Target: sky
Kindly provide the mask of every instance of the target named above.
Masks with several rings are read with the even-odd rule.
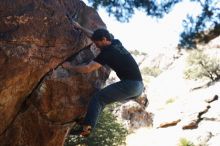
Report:
[[[171,12],[162,19],[156,19],[148,16],[143,12],[136,10],[135,13],[129,23],[123,22],[125,23],[118,22],[113,16],[109,16],[107,12],[106,12],[104,8],[99,8],[98,11],[99,14],[107,26],[107,28],[115,37],[115,38],[119,39],[128,50],[139,50],[145,52],[149,52],[153,50],[161,50],[159,51],[165,50],[169,48],[174,48],[178,44],[180,32],[183,30],[182,21],[186,16],[189,11],[195,16],[200,12],[200,7],[186,0],[185,2],[176,5]],[[88,4],[87,0],[82,0],[87,4]]]

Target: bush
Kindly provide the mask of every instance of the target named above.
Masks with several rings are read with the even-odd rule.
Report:
[[[198,51],[193,51],[188,57],[187,62],[188,60],[188,66],[185,71],[184,74],[185,74],[185,78],[189,79],[206,78],[210,79],[211,81],[215,81],[220,79],[220,58],[214,57],[210,57],[210,56],[206,54],[202,51],[196,50]]]
[[[166,102],[166,104],[170,104],[175,102],[175,99],[173,98],[169,98]]]
[[[67,139],[66,142],[65,146],[108,146],[117,146],[125,143],[126,135],[127,137],[128,132],[122,125],[116,122],[116,119],[108,109],[109,108],[106,108],[101,115],[96,127],[89,137],[88,138],[84,138],[77,136],[72,136]]]
[[[184,138],[181,138],[179,143],[178,146],[195,146],[193,143],[188,140]]]
[[[144,67],[141,71],[141,73],[156,77],[157,76],[162,72],[158,67],[150,67],[152,68],[148,67]]]

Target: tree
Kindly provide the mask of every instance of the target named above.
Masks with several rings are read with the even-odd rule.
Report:
[[[200,14],[196,17],[195,17],[189,15],[183,22],[184,31],[180,34],[181,38],[179,44],[179,46],[186,48],[196,48],[196,44],[201,43],[207,43],[213,39],[220,35],[220,0],[187,0],[191,2],[194,2],[200,6],[202,10]],[[164,15],[169,13],[175,5],[185,0],[88,0],[96,10],[100,6],[104,7],[110,15],[114,15],[118,21],[124,22],[130,19],[134,13],[134,9],[144,10],[147,15],[158,18],[162,18]]]
[[[211,56],[204,52],[205,51],[198,50],[194,50],[189,54],[188,59],[188,66],[185,71],[184,73],[186,78],[193,79],[203,78],[207,78],[209,79],[213,82],[220,80],[220,58],[215,56]]]
[[[127,129],[121,124],[117,122],[115,117],[113,115],[110,110],[110,107],[114,105],[110,105],[106,107],[101,115],[96,127],[89,137],[87,138],[85,138],[77,136],[70,136],[66,141],[65,146],[108,146],[116,146],[125,144],[125,140],[128,133]]]

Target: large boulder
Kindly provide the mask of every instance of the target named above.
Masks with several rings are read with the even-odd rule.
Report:
[[[86,63],[94,58],[98,53],[97,49],[93,45],[89,45],[91,42],[81,31],[76,29],[71,25],[72,21],[76,21],[91,30],[94,30],[101,27],[106,27],[96,11],[89,7],[79,0],[22,0],[11,1],[5,0],[1,0],[0,3],[0,93],[0,142],[1,146],[58,146],[64,145],[65,137],[76,119],[82,117],[85,113],[87,104],[91,95],[103,85],[109,74],[109,70],[103,67],[97,71],[87,74],[79,74],[65,70],[61,66],[63,62],[67,60],[74,64]]]

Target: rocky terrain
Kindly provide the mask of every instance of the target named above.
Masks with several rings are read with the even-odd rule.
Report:
[[[124,104],[120,107],[121,111],[117,115],[119,118],[133,133],[127,137],[127,146],[133,146],[138,144],[140,146],[183,146],[184,141],[191,146],[220,146],[220,98],[219,100],[220,92],[220,82],[218,81],[208,85],[209,80],[193,80],[185,79],[184,75],[184,71],[187,65],[187,57],[190,53],[190,51],[184,51],[176,53],[174,49],[173,52],[167,52],[162,58],[160,52],[157,58],[145,60],[141,66],[142,67],[150,64],[161,65],[162,73],[156,77],[150,77],[148,82],[145,82],[146,89],[145,94],[149,101],[149,105],[141,110],[134,110],[139,108],[142,105],[134,101]],[[220,56],[220,51],[218,47],[218,41],[215,40],[208,45],[202,46],[205,50],[205,52],[213,54],[216,56]],[[162,60],[163,65],[155,63]],[[131,120],[127,120],[129,116]],[[141,59],[141,56],[136,57]]]

